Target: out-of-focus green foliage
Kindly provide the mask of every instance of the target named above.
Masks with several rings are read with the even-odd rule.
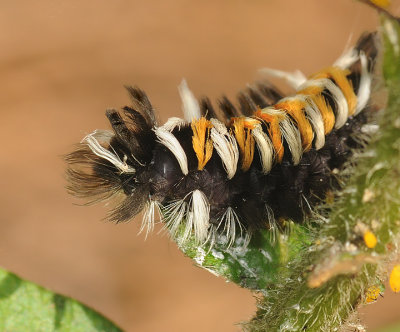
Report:
[[[0,268],[0,331],[24,332],[33,331],[38,332],[42,331],[83,332],[120,332],[122,330],[95,311],[72,299],[52,292],[30,282],[24,280],[13,274]]]

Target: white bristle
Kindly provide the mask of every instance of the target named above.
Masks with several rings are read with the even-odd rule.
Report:
[[[147,204],[144,212],[141,227],[139,231],[139,234],[143,232],[144,229],[146,229],[146,239],[148,235],[148,234],[154,230],[155,220],[156,216],[155,215],[157,214],[160,220],[161,216],[160,206],[158,202],[154,200],[150,200]]]
[[[357,104],[355,114],[357,114],[366,107],[367,104],[369,100],[371,92],[371,88],[372,76],[369,72],[368,69],[368,62],[367,58],[363,52],[361,52],[360,55],[361,69],[361,73],[359,87],[357,94]]]
[[[117,154],[112,152],[105,148],[100,144],[99,140],[109,143],[109,142],[113,135],[111,132],[105,131],[96,130],[92,133],[87,135],[80,143],[86,143],[93,153],[99,157],[105,159],[111,163],[123,173],[135,173],[136,169],[126,163],[126,160],[122,161]]]
[[[260,70],[260,72],[268,76],[275,77],[282,79],[286,81],[288,85],[296,89],[300,86],[305,83],[307,79],[306,77],[301,71],[297,70],[293,72],[288,72],[275,69],[268,68],[264,68]]]
[[[192,194],[191,202],[191,206],[188,219],[192,219],[193,226],[194,230],[194,234],[197,241],[201,243],[205,242],[208,236],[209,220],[210,206],[206,197],[202,191],[198,190],[194,190]]]
[[[355,63],[358,59],[358,51],[353,48],[345,52],[337,59],[333,65],[333,66],[338,67],[342,69],[344,69],[348,68]]]
[[[180,200],[173,202],[166,206],[164,211],[166,216],[165,221],[167,229],[169,230],[172,237],[176,238],[180,226],[182,222],[183,221],[188,209],[188,204],[183,200]]]
[[[285,119],[280,122],[280,128],[282,135],[287,143],[292,156],[293,163],[296,165],[299,163],[302,156],[303,151],[301,137],[300,133],[297,127],[290,118],[289,116],[285,116]]]
[[[303,98],[306,102],[305,110],[306,116],[310,122],[313,128],[315,137],[314,143],[316,151],[317,150],[321,149],[325,144],[325,137],[324,124],[322,116],[317,106],[311,98],[305,97]]]
[[[236,238],[236,227],[238,226],[240,230],[240,234],[242,237],[243,233],[243,227],[240,222],[238,216],[232,207],[228,207],[224,213],[218,226],[219,229],[222,224],[224,226],[222,233],[224,233],[226,237],[227,241],[227,246],[230,247],[234,242]]]
[[[173,154],[177,160],[180,166],[181,170],[184,175],[188,175],[188,166],[187,157],[181,145],[175,136],[169,131],[162,127],[159,127],[154,130],[159,142],[169,149]]]
[[[182,109],[184,114],[184,118],[188,121],[190,122],[194,120],[199,119],[201,116],[200,107],[198,101],[190,90],[187,84],[186,80],[182,80],[181,84],[178,86],[178,90],[182,101]]]
[[[328,90],[330,93],[337,106],[336,108],[335,121],[335,129],[341,128],[346,122],[348,118],[348,113],[349,111],[347,101],[343,93],[340,88],[336,85],[329,79],[323,79],[309,80],[298,89],[302,90],[306,88],[314,86],[321,87]]]
[[[167,121],[162,127],[166,130],[172,132],[176,127],[179,129],[186,124],[187,124],[187,121],[183,119],[176,117],[172,117],[167,120]]]
[[[228,179],[231,179],[235,174],[237,169],[237,165],[239,158],[239,152],[236,140],[227,130],[226,126],[216,119],[210,119],[211,123],[213,124],[213,128],[211,130],[211,137],[214,146],[216,150],[222,161],[225,171],[226,169]]]
[[[263,173],[266,174],[271,170],[273,163],[274,151],[273,146],[271,140],[267,134],[263,131],[261,125],[258,125],[251,131],[258,149],[262,165]]]

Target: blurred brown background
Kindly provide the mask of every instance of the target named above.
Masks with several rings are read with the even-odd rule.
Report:
[[[64,189],[64,166],[61,156],[71,150],[73,145],[94,129],[108,127],[104,112],[107,107],[119,107],[129,102],[123,84],[136,84],[145,89],[158,110],[161,123],[171,115],[180,116],[180,102],[176,88],[182,78],[186,78],[195,94],[217,97],[222,93],[232,96],[249,82],[256,80],[256,70],[265,66],[287,70],[300,69],[309,74],[330,64],[342,51],[352,35],[355,40],[362,31],[374,29],[378,20],[372,10],[349,0],[292,0],[152,1],[0,0],[0,101],[2,146],[0,186],[0,265],[53,290],[76,298],[105,314],[127,331],[239,331],[236,323],[250,318],[255,309],[255,301],[251,293],[197,268],[181,254],[165,235],[151,234],[147,240],[138,235],[139,222],[115,225],[101,221],[105,211],[99,206],[87,208],[74,205],[77,201],[67,195]],[[400,297],[387,290],[385,298],[363,309],[364,320],[371,328],[400,319]]]

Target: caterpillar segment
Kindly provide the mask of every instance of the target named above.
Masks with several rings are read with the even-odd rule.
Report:
[[[281,227],[279,220],[290,219],[300,223],[324,197],[327,192],[340,186],[334,173],[343,166],[355,149],[363,148],[360,140],[354,137],[369,120],[368,112],[373,68],[377,52],[376,35],[372,33],[362,36],[356,46],[340,57],[334,65],[306,78],[301,72],[289,73],[272,70],[263,70],[271,75],[283,78],[296,90],[292,96],[285,96],[268,81],[249,86],[238,95],[238,108],[225,96],[218,102],[220,107],[214,108],[207,96],[197,100],[184,81],[179,87],[184,118],[171,118],[161,127],[156,123],[154,109],[145,93],[137,88],[127,87],[133,105],[124,107],[122,111],[108,110],[106,114],[112,126],[112,131],[98,130],[86,136],[75,151],[66,156],[69,191],[76,196],[89,198],[90,203],[116,197],[118,202],[108,215],[111,220],[117,222],[128,221],[144,209],[141,231],[151,231],[159,214],[173,237],[184,243],[193,235],[198,243],[223,241],[230,246],[239,234],[248,237],[257,229]]]

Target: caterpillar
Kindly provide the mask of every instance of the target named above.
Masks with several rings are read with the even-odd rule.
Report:
[[[66,156],[69,192],[78,197],[85,198],[91,203],[115,198],[118,202],[107,217],[116,223],[128,221],[144,210],[141,230],[151,231],[154,227],[156,213],[160,214],[171,235],[185,243],[192,235],[199,244],[215,241],[218,235],[230,246],[241,233],[249,235],[260,229],[284,228],[282,221],[289,219],[300,224],[323,199],[330,189],[341,187],[336,175],[356,149],[361,149],[364,143],[355,137],[369,121],[371,85],[374,65],[377,55],[377,37],[375,33],[363,34],[353,48],[346,52],[331,66],[307,78],[301,72],[291,73],[265,69],[268,74],[286,79],[296,91],[294,95],[286,96],[268,81],[254,84],[239,93],[237,107],[226,96],[219,100],[219,107],[215,109],[209,98],[196,99],[184,80],[179,88],[185,119],[174,117],[162,125],[158,125],[154,109],[145,92],[136,87],[127,87],[132,103],[121,110],[110,109],[105,112],[113,130],[96,130],[85,137],[74,151]]]

